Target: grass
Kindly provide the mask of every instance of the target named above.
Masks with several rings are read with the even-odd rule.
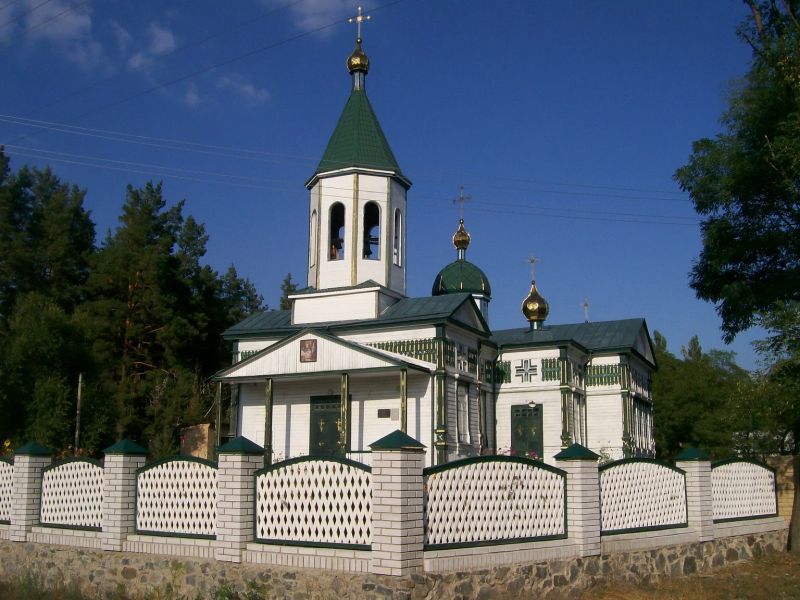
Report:
[[[589,590],[580,596],[580,600],[800,600],[800,554],[776,553],[752,561],[742,562],[715,570],[711,573],[664,580],[655,584],[645,585],[613,584]]]

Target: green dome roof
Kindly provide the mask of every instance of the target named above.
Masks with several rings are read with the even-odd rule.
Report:
[[[437,276],[433,284],[432,295],[435,296],[452,293],[468,292],[491,296],[491,287],[488,279],[481,269],[464,259],[459,259],[444,267]]]

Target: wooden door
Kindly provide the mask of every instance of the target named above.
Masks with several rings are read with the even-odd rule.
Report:
[[[541,405],[532,406],[526,405],[516,405],[511,407],[511,443],[512,453],[518,456],[542,459],[543,455],[543,418]]]
[[[342,455],[342,450],[340,442],[341,420],[341,402],[339,396],[316,396],[310,398],[310,422],[309,455]]]

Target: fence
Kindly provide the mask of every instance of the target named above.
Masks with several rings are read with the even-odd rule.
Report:
[[[466,459],[424,470],[425,484],[425,548],[430,549],[451,548],[552,539],[566,536],[566,472],[538,461],[508,456],[486,456]]]
[[[685,472],[679,468],[651,459],[641,459],[631,458],[612,462],[600,467],[601,533],[607,535],[681,527],[688,527]]]
[[[598,468],[597,456],[577,444],[553,457],[556,466],[520,457],[478,457],[424,469],[422,445],[398,432],[386,437],[396,446],[373,444],[370,465],[334,457],[303,457],[260,468],[264,450],[241,437],[220,448],[220,463],[175,457],[144,465],[143,452],[125,454],[130,442],[117,444],[104,463],[74,459],[51,464],[49,454],[18,452],[14,461],[0,460],[0,539],[212,558],[227,561],[268,563],[399,575],[417,570],[465,569],[524,561],[597,555],[603,552],[672,544],[785,529],[786,522],[776,516],[775,472],[753,461],[733,460],[712,464],[704,458],[685,459],[676,466],[649,459],[625,459]]]
[[[0,524],[10,524],[12,501],[13,475],[13,464],[7,459],[0,458]]]

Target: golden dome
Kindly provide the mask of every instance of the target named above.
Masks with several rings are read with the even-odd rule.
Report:
[[[466,250],[470,244],[471,238],[468,232],[464,228],[464,222],[463,218],[459,220],[459,228],[455,233],[453,237],[453,243],[456,249],[460,251],[462,250]]]
[[[547,302],[539,292],[536,287],[535,281],[532,280],[530,292],[522,304],[522,311],[526,319],[532,323],[542,323],[547,317],[549,313],[549,306]]]
[[[361,37],[357,38],[356,48],[347,60],[347,66],[350,73],[357,71],[367,73],[369,69],[369,60],[367,56],[363,51],[361,47]]]

